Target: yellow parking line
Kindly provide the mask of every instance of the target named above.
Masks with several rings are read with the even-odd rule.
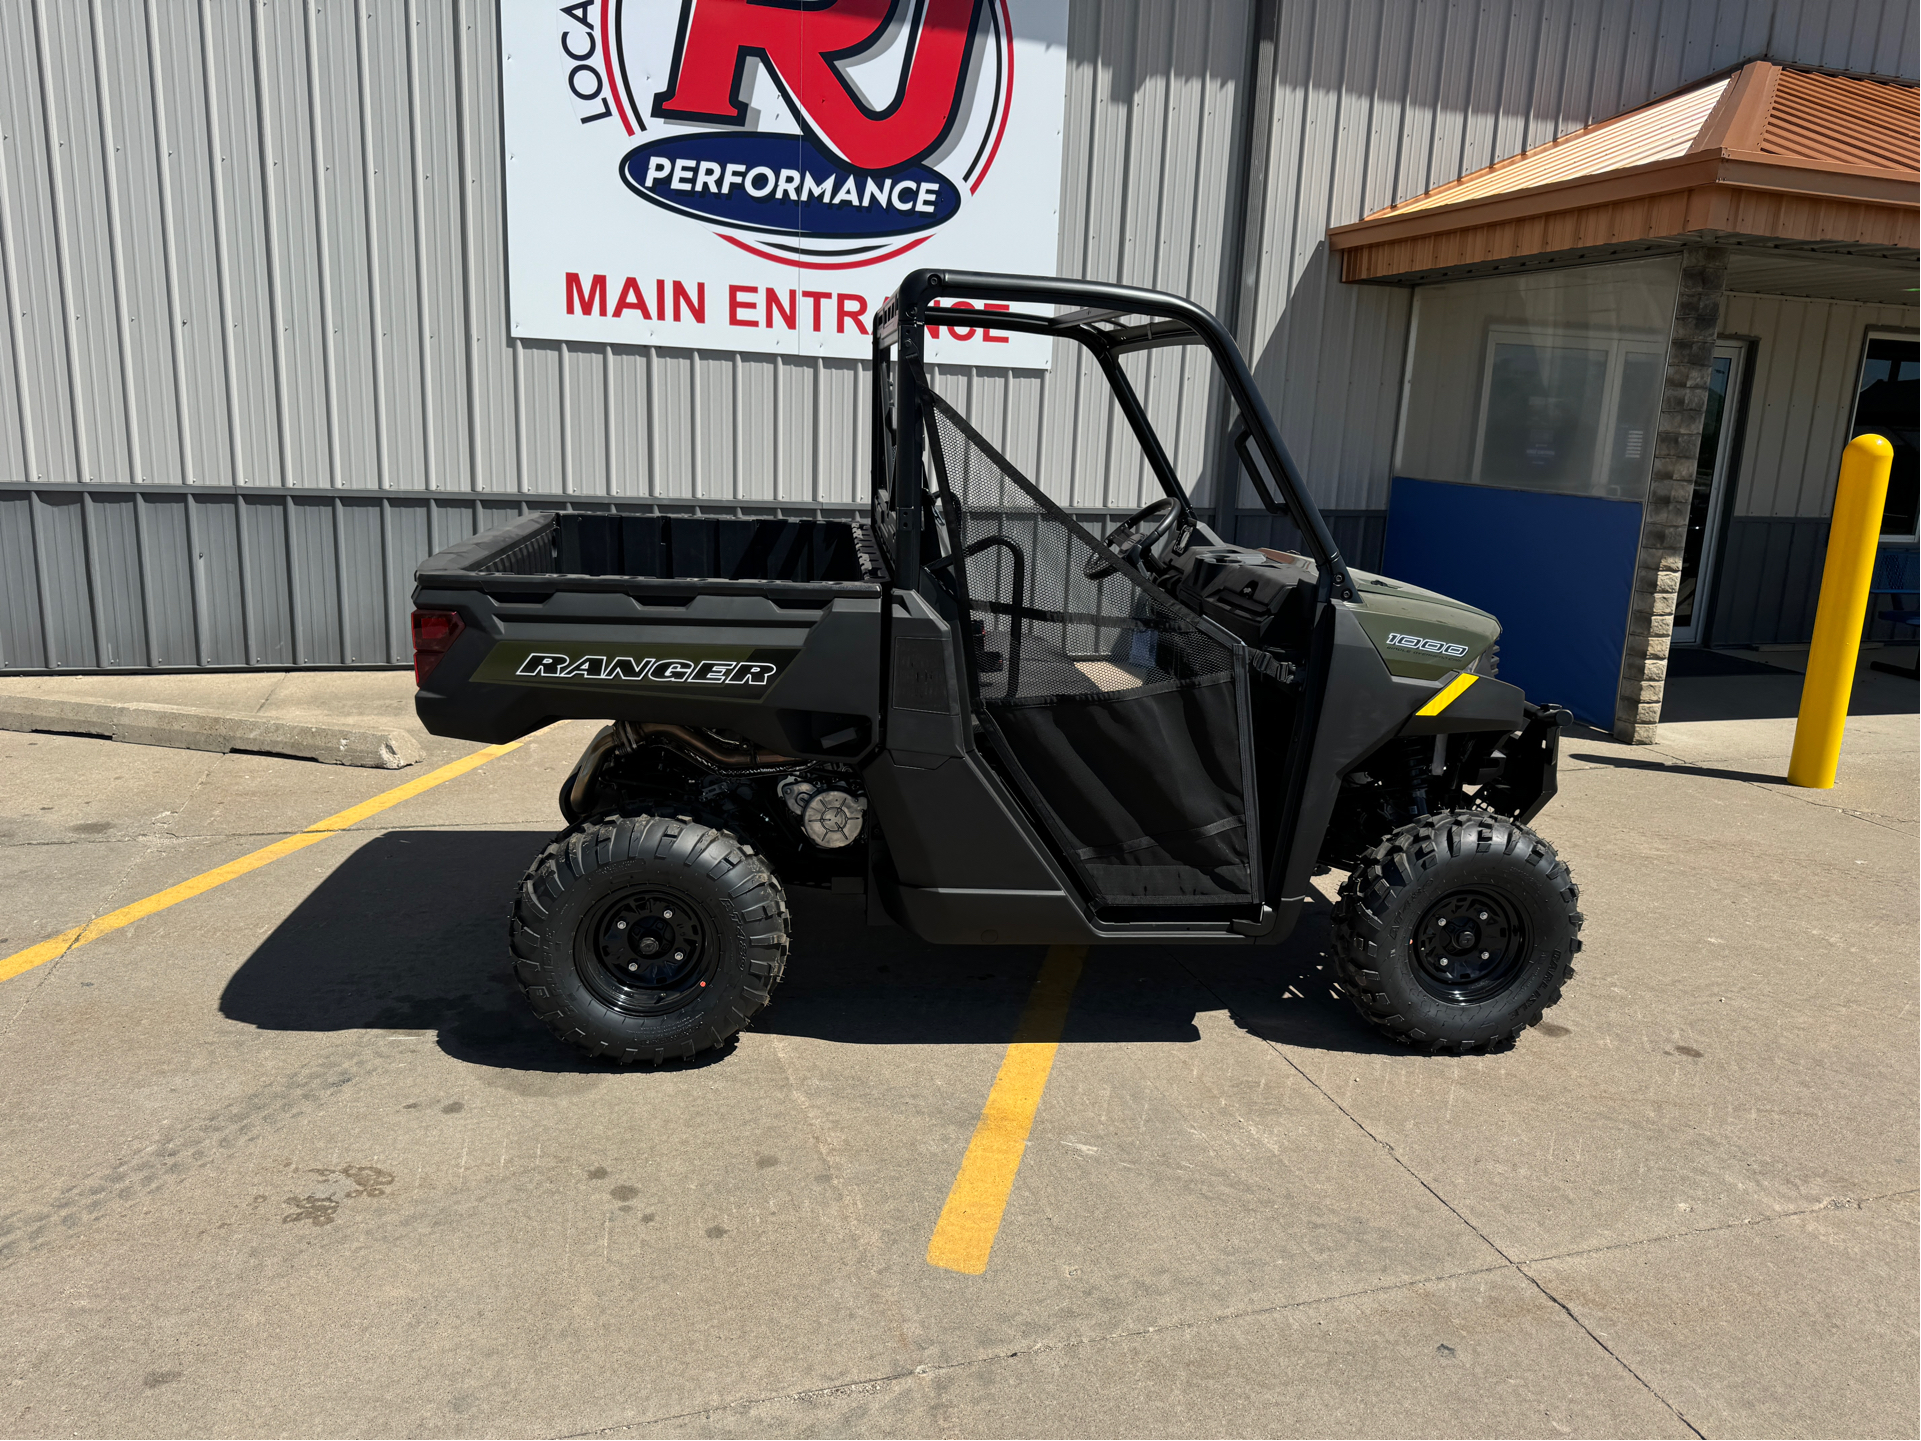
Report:
[[[423,792],[466,773],[522,744],[517,741],[485,748],[320,821],[291,836],[0,960],[0,982],[8,980],[130,923],[191,898],[305,848]]]
[[[1085,945],[1050,947],[926,1251],[929,1264],[970,1275],[984,1274],[1056,1054],[1066,1015],[1087,953]]]

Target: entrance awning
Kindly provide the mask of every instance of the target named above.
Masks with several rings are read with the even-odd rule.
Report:
[[[1530,151],[1327,233],[1346,281],[1409,282],[1510,262],[1630,253],[1675,243],[1748,244],[1907,259],[1921,246],[1921,168],[1921,95],[1912,87],[1752,62],[1737,70]]]

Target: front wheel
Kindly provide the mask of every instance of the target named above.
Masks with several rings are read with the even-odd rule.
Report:
[[[1343,988],[1365,1021],[1398,1042],[1435,1051],[1482,1049],[1513,1040],[1558,1001],[1581,943],[1577,885],[1547,842],[1511,818],[1480,811],[1457,811],[1428,816],[1391,834],[1362,856],[1340,891],[1334,919],[1334,949]]]
[[[790,920],[783,889],[761,856],[728,832],[681,818],[638,815],[579,824],[555,839],[534,862],[518,891],[509,933],[515,974],[535,1012],[557,1037],[587,1054],[627,1063],[685,1057],[727,1041],[767,1002],[786,965]]]

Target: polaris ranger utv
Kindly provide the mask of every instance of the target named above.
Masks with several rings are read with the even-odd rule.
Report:
[[[1408,1046],[1453,1053],[1509,1043],[1558,1000],[1580,942],[1576,887],[1552,848],[1526,826],[1555,792],[1559,712],[1492,675],[1498,623],[1480,610],[1345,565],[1236,346],[1212,314],[1171,294],[1079,281],[917,270],[874,317],[871,514],[860,521],[538,514],[435,555],[416,572],[417,711],[430,732],[497,744],[564,717],[606,720],[559,793],[566,827],[536,859],[516,894],[509,939],[519,984],[556,1036],[593,1056],[656,1063],[726,1042],[768,1001],[789,956],[789,884],[864,893],[869,916],[933,943],[1264,946],[1287,940],[1322,869],[1346,870],[1332,924],[1338,980],[1364,1021]],[[1063,338],[1090,352],[1163,494],[1099,537],[1052,499],[1072,487],[1024,474],[935,389],[922,363],[927,326],[976,326],[992,301],[995,329]],[[1299,530],[1300,552],[1231,545],[1197,516],[1127,369],[1136,351],[1199,346],[1226,397],[1224,442],[1267,509]]]

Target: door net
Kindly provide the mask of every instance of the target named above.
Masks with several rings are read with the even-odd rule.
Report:
[[[1250,761],[1246,746],[1246,663],[1240,649],[1202,632],[1193,616],[1123,564],[1007,461],[943,398],[923,390],[948,557],[963,615],[974,699],[1022,788],[1099,906],[1221,905],[1256,901],[1261,895]],[[1084,573],[1089,561],[1115,566],[1115,573],[1094,580]]]

